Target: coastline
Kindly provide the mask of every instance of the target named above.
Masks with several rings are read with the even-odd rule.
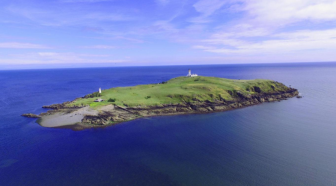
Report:
[[[37,123],[44,127],[59,128],[69,128],[75,130],[81,130],[89,128],[105,127],[137,119],[149,117],[174,115],[195,114],[202,114],[227,111],[246,107],[260,104],[266,102],[274,102],[288,99],[299,95],[298,89],[291,88],[287,91],[268,94],[266,93],[245,97],[244,95],[238,95],[234,101],[216,100],[213,102],[204,101],[206,102],[181,103],[177,104],[169,104],[160,106],[132,107],[123,107],[115,105],[108,105],[95,110],[88,107],[66,107],[65,104],[56,104],[49,106],[43,106],[43,108],[50,108],[54,109],[47,112],[40,114]]]

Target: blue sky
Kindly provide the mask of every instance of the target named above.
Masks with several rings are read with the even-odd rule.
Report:
[[[47,0],[0,0],[0,68],[40,68],[102,66],[159,65],[207,64],[266,63],[336,61],[336,0],[237,0]]]

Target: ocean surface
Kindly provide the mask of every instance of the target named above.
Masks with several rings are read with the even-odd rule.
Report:
[[[26,70],[0,71],[0,186],[86,186],[99,185],[138,186],[147,185],[164,186],[169,185],[186,186],[215,186],[232,185],[281,186],[336,185],[336,63],[303,63],[301,64],[278,64],[230,65],[149,67],[129,67],[78,69]],[[218,113],[174,116],[166,116],[140,119],[109,127],[75,131],[67,129],[44,128],[35,123],[35,119],[20,117],[22,113],[40,113],[45,111],[41,106],[68,101],[96,91],[101,87],[105,89],[113,87],[162,82],[178,76],[186,76],[188,68],[199,75],[238,79],[254,79],[259,78],[275,80],[298,89],[305,98],[301,99],[293,98],[279,102],[267,103],[241,109]]]

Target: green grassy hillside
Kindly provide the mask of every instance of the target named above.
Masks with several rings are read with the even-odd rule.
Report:
[[[212,77],[198,76],[200,77],[180,77],[172,79],[162,84],[155,84],[141,85],[130,87],[120,87],[103,90],[101,95],[97,97],[98,93],[94,93],[86,96],[88,98],[82,98],[78,99],[69,105],[89,105],[92,107],[97,107],[112,104],[123,106],[125,105],[130,106],[137,106],[139,105],[144,106],[159,105],[173,103],[200,101],[211,101],[223,99],[228,100],[233,100],[237,92],[247,95],[257,94],[261,92],[266,93],[285,91],[289,89],[289,88],[282,84],[274,81],[258,79],[254,80],[236,80]],[[98,97],[106,100],[102,102],[94,102]],[[109,98],[111,102],[108,102]]]

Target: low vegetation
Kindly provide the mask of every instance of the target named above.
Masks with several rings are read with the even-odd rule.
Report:
[[[109,97],[108,102],[115,102],[117,100],[114,98],[110,98]]]
[[[94,93],[86,95],[85,98],[92,98],[99,97],[102,95],[98,92],[94,92]]]
[[[250,95],[261,93],[268,93],[285,91],[289,89],[288,87],[278,82],[267,80],[258,79],[254,80],[235,80],[222,78],[198,76],[199,77],[180,77],[172,79],[168,81],[157,84],[140,85],[131,87],[120,87],[103,90],[101,94],[97,93],[90,94],[82,98],[78,99],[69,105],[89,105],[92,107],[97,107],[112,104],[123,106],[125,105],[130,106],[148,106],[168,104],[173,103],[171,104],[199,101],[211,101],[223,99],[229,101],[234,99],[237,94]],[[99,96],[108,101],[96,103],[94,99]]]

